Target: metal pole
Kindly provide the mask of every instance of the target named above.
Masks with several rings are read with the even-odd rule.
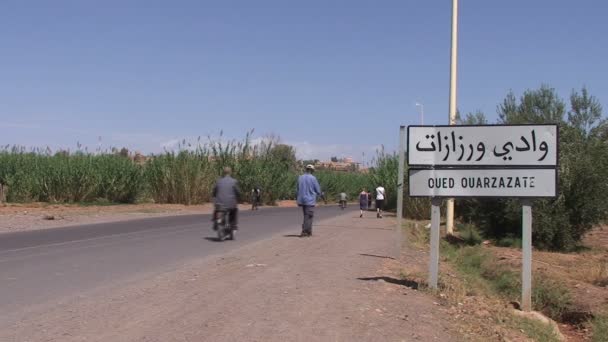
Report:
[[[522,309],[527,312],[531,311],[532,307],[531,293],[532,287],[532,216],[531,201],[526,199],[527,200],[522,200],[522,249],[523,253],[522,276]]]
[[[438,289],[438,278],[439,256],[440,227],[440,223],[441,215],[440,210],[441,202],[441,198],[432,198],[431,222],[430,251],[430,256],[429,277],[428,284],[431,289]]]
[[[415,105],[420,107],[421,114],[420,112],[421,118],[421,125],[424,125],[424,115],[423,104],[419,103],[416,103]]]
[[[423,104],[421,104],[421,125],[424,125],[424,111]]]
[[[458,0],[452,0],[452,21],[451,44],[450,85],[449,116],[449,124],[454,126],[456,119],[456,108],[457,104],[456,100],[457,80],[457,47],[458,43],[457,41],[458,35],[457,31],[458,21]],[[453,234],[454,222],[454,200],[448,198],[446,212],[447,212],[446,219],[446,226],[447,234]]]
[[[399,257],[401,253],[402,239],[402,234],[403,226],[402,228],[403,214],[404,179],[405,157],[406,133],[405,126],[400,126],[399,143],[399,155],[398,176],[397,185],[398,183],[397,202],[397,228],[396,226],[397,234],[397,252],[396,256]]]

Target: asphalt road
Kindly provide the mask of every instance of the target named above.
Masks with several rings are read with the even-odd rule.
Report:
[[[301,225],[301,210],[297,208],[264,208],[258,211],[240,211],[239,228],[236,241],[213,242],[214,233],[211,229],[210,215],[195,215],[155,218],[60,228],[27,232],[0,234],[0,322],[5,313],[15,314],[36,305],[68,298],[105,285],[116,284],[137,274],[169,271],[190,260],[224,252],[281,233],[288,234],[299,234]],[[315,221],[343,214],[337,206],[316,207]],[[356,210],[352,204],[346,211]]]

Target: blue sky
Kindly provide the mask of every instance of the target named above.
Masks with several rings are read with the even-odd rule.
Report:
[[[415,101],[424,103],[426,125],[447,123],[448,109],[451,0],[401,1],[287,1],[283,0],[237,1],[8,1],[0,3],[0,145],[15,144],[30,146],[75,147],[77,141],[94,148],[100,135],[102,146],[122,146],[146,152],[158,152],[178,139],[219,134],[221,129],[226,137],[240,138],[253,128],[257,137],[267,134],[280,135],[283,141],[295,145],[300,157],[327,158],[334,154],[368,159],[380,143],[395,149],[399,126],[420,123]],[[545,83],[555,87],[563,98],[584,85],[608,107],[607,62],[608,6],[604,1],[518,0],[504,1],[460,0],[458,106],[462,112],[481,110],[495,120],[496,106],[511,88],[517,94]]]

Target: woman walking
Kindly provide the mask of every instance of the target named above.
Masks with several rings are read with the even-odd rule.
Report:
[[[364,217],[363,216],[363,212],[368,209],[368,194],[364,188],[360,194],[359,193],[360,209],[360,218]]]

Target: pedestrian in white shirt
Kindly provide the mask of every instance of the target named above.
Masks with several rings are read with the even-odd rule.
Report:
[[[378,186],[375,191],[376,193],[376,200],[377,218],[382,218],[382,214],[384,206],[384,202],[386,197],[386,191],[384,187],[380,186]]]

